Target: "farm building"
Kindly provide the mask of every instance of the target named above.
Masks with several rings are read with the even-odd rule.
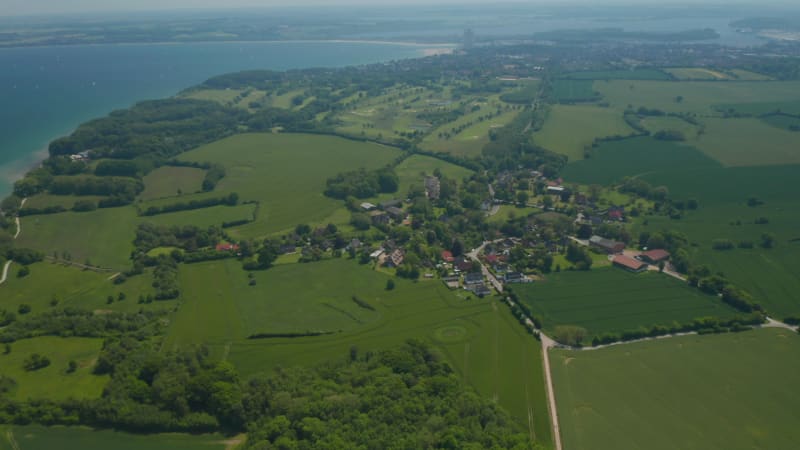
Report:
[[[670,253],[665,250],[661,249],[653,249],[641,253],[640,258],[645,262],[652,264],[657,264],[663,261],[665,261],[670,258]]]
[[[406,212],[401,209],[397,207],[392,206],[386,208],[386,213],[393,219],[397,221],[401,221],[405,219],[407,216]]]
[[[553,194],[560,194],[564,192],[565,188],[561,186],[548,186],[547,188],[547,192]]]
[[[404,252],[400,249],[396,249],[389,255],[388,262],[391,266],[395,267],[399,267],[403,263],[404,259]]]
[[[596,248],[605,252],[611,254],[621,253],[625,247],[624,243],[611,240],[596,235],[589,238],[589,243],[591,247]]]
[[[360,207],[365,210],[368,211],[369,211],[373,210],[377,208],[377,206],[373,204],[368,202],[363,202],[365,203],[361,203]]]
[[[638,273],[647,270],[647,264],[641,261],[622,255],[616,255],[613,260],[613,264],[618,267],[622,268],[629,271]]]

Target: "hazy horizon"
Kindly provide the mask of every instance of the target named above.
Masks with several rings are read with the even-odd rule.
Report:
[[[319,7],[360,6],[380,7],[401,6],[450,6],[463,5],[476,6],[487,5],[479,0],[436,0],[432,2],[424,0],[344,0],[333,2],[321,0],[261,0],[230,0],[223,6],[216,0],[141,0],[134,2],[122,0],[75,0],[68,3],[58,0],[5,0],[6,5],[0,10],[0,17],[7,17],[37,15],[104,14],[131,12],[154,12],[176,10],[220,10]],[[504,0],[499,4],[527,6],[537,5],[548,6],[570,6],[575,5],[598,6],[602,5],[615,6],[629,5],[642,7],[661,6],[757,6],[797,6],[795,1],[781,0],[768,0],[757,2],[750,0],[710,1],[692,0],[549,0]]]

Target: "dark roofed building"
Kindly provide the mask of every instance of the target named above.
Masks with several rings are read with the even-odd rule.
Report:
[[[665,261],[670,258],[670,253],[665,250],[661,249],[654,249],[641,253],[640,258],[644,261],[650,264],[657,264],[663,261]]]
[[[454,266],[457,270],[464,272],[471,270],[472,266],[472,262],[463,256],[455,257]]]
[[[484,281],[483,274],[479,272],[474,272],[476,273],[469,273],[465,275],[464,280],[465,284],[468,285],[474,285],[485,282]]]
[[[387,207],[385,210],[388,215],[393,219],[399,221],[404,220],[407,216],[406,212],[401,209],[397,207],[391,206],[392,207]]]
[[[482,284],[474,285],[472,289],[475,294],[479,297],[483,298],[484,297],[492,294],[492,290],[485,284],[481,283]]]
[[[402,205],[402,201],[397,199],[391,199],[393,200],[388,200],[380,203],[380,207],[383,209],[386,209],[390,207],[398,207]]]
[[[620,253],[625,249],[625,244],[621,242],[611,240],[595,235],[590,238],[589,241],[590,246],[601,250],[607,253],[612,254]]]
[[[647,270],[647,264],[641,261],[622,255],[616,255],[613,260],[613,264],[616,266],[632,272],[641,272]]]
[[[522,283],[526,281],[524,274],[519,272],[507,272],[509,273],[505,273],[503,278],[505,283]]]

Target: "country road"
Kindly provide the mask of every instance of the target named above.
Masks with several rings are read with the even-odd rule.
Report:
[[[562,450],[561,436],[554,390],[550,366],[549,349],[558,346],[556,342],[544,334],[540,332],[540,340],[542,345],[543,361],[548,398],[548,402],[553,432],[554,450]]]
[[[0,286],[6,281],[10,267],[14,260],[10,260],[5,263],[3,269],[2,276],[0,276]],[[21,221],[18,215],[15,218],[16,227],[16,231],[13,237],[16,240],[19,236],[21,232]],[[23,198],[21,201],[20,208],[27,202],[27,198]]]
[[[6,281],[9,270],[11,265],[13,261],[7,261],[4,266],[3,269],[2,275],[0,277],[0,285],[1,285]]]

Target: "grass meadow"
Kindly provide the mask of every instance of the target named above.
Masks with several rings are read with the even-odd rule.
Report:
[[[704,134],[693,143],[696,147],[726,166],[776,165],[783,164],[800,164],[800,149],[798,145],[800,141],[800,134],[786,129],[781,129],[770,125],[759,119],[752,118],[738,119],[721,119],[709,118],[704,120],[706,129]]]
[[[166,166],[157,169],[151,172],[142,179],[145,185],[145,190],[140,194],[139,198],[145,201],[160,198],[178,196],[180,192],[187,194],[197,192],[202,189],[202,185],[205,175],[205,171],[201,169],[188,167],[174,167]]]
[[[230,231],[244,237],[257,237],[288,230],[300,223],[314,223],[323,221],[341,207],[341,202],[324,196],[325,180],[340,172],[365,168],[372,169],[384,166],[400,155],[400,150],[375,144],[351,141],[335,137],[297,134],[244,134],[236,135],[183,154],[179,157],[184,160],[217,162],[226,166],[227,174],[216,187],[215,196],[237,191],[241,200],[255,200],[261,202],[257,221]]]
[[[723,80],[728,80],[732,78],[730,75],[716,70],[704,68],[668,68],[663,71],[671,75],[676,79],[683,81],[692,80],[702,80],[706,81]]]
[[[641,137],[619,141],[605,142],[594,148],[590,159],[569,163],[561,173],[565,181],[586,184],[612,184],[627,176],[640,176],[655,173],[666,172],[670,173],[688,168],[712,168],[719,167],[719,163],[694,148],[672,142],[659,141],[649,137]]]
[[[131,207],[100,209],[95,211],[82,213],[68,212],[50,215],[25,217],[21,219],[22,230],[17,241],[17,246],[37,249],[51,256],[55,251],[60,255],[64,252],[71,254],[72,260],[79,263],[91,262],[91,264],[119,270],[130,266],[129,258],[132,251],[136,226],[138,222],[135,209]]]
[[[550,355],[564,449],[622,450],[645,449],[656,450],[738,450],[795,448],[800,439],[797,406],[800,401],[800,392],[794,388],[800,368],[800,336],[786,330],[764,329],[744,333],[702,336],[691,336],[636,343],[592,351],[574,351],[554,350]]]
[[[224,222],[230,222],[242,220],[251,220],[256,209],[256,204],[241,204],[234,206],[230,206],[222,205],[199,209],[163,214],[141,218],[141,222],[148,222],[160,225],[194,225],[202,228],[206,228],[212,226],[220,226]]]
[[[63,400],[70,398],[98,398],[110,376],[98,376],[91,373],[103,343],[103,339],[83,338],[38,337],[16,341],[11,344],[11,352],[7,354],[0,353],[0,374],[13,378],[18,384],[11,394],[12,398],[19,400],[36,399]],[[51,362],[50,366],[34,371],[26,371],[23,367],[24,360],[35,352],[49,358]],[[73,360],[79,365],[74,373],[67,373],[68,363]]]
[[[670,325],[674,321],[685,323],[697,318],[709,316],[727,318],[736,315],[736,311],[723,304],[719,299],[704,294],[680,281],[659,273],[632,274],[617,267],[596,269],[589,272],[564,272],[548,275],[544,281],[516,286],[512,289],[542,322],[545,331],[551,331],[558,325],[576,325],[584,328],[589,332],[587,341],[606,332],[619,332],[657,325]]]
[[[615,135],[630,135],[633,131],[625,122],[617,110],[592,106],[578,106],[554,105],[551,110],[541,130],[536,133],[533,138],[537,144],[549,150],[568,156],[569,161],[584,160],[584,148],[591,145],[595,139]]]
[[[614,79],[627,80],[667,80],[671,79],[670,75],[661,70],[655,69],[635,69],[633,70],[618,70],[596,71],[588,71],[568,73],[562,78],[577,80],[610,80]]]
[[[800,81],[764,82],[759,81],[745,82],[724,82],[690,81],[683,82],[610,80],[612,81],[595,81],[594,87],[614,108],[622,110],[630,105],[636,108],[640,107],[655,108],[668,112],[684,112],[702,115],[720,115],[715,106],[719,104],[800,101]],[[678,96],[682,96],[682,101],[677,101]]]
[[[552,97],[558,102],[568,103],[570,102],[592,100],[598,98],[597,92],[594,89],[592,80],[577,79],[575,80],[563,79],[565,80],[555,80],[552,84]]]
[[[168,350],[207,341],[213,353],[234,363],[245,378],[283,366],[310,365],[346,357],[354,344],[361,352],[394,347],[411,338],[424,339],[436,345],[459,372],[481,395],[495,399],[510,411],[521,427],[546,443],[550,440],[539,345],[510,315],[503,305],[491,299],[478,299],[466,291],[450,291],[441,282],[433,280],[414,282],[397,279],[395,290],[385,291],[388,275],[344,259],[305,264],[282,264],[255,275],[256,286],[249,286],[246,274],[235,261],[207,263],[181,267],[181,280],[184,291],[181,307],[174,317],[165,346]],[[258,333],[304,331],[308,330],[335,331],[331,335],[291,338],[245,339],[249,334]],[[375,311],[359,307],[352,299],[353,294],[369,304]]]
[[[53,309],[52,301],[57,299],[57,307],[74,307],[87,310],[108,310],[122,312],[135,312],[142,308],[164,308],[174,306],[174,302],[159,302],[146,305],[138,305],[138,295],[154,294],[152,286],[153,278],[150,271],[127,279],[125,283],[116,285],[108,279],[111,274],[95,272],[49,262],[43,262],[30,265],[30,275],[20,279],[15,276],[18,265],[13,265],[8,279],[0,288],[0,308],[15,312],[21,304],[31,305],[31,314],[36,314]],[[108,304],[106,298],[110,295],[117,299],[120,293],[125,293],[126,299]]]
[[[445,177],[455,180],[460,183],[465,178],[469,177],[472,173],[470,170],[447,162],[439,159],[421,155],[413,155],[401,162],[395,169],[399,179],[399,187],[396,196],[406,196],[411,186],[424,187],[424,175],[432,175],[436,169],[440,170]],[[388,196],[395,196],[394,194]]]
[[[133,434],[107,430],[98,430],[82,427],[46,427],[33,425],[23,426],[8,426],[0,425],[0,449],[5,450],[106,450],[110,449],[119,450],[222,450],[231,448],[231,441],[220,435],[158,434]]]

